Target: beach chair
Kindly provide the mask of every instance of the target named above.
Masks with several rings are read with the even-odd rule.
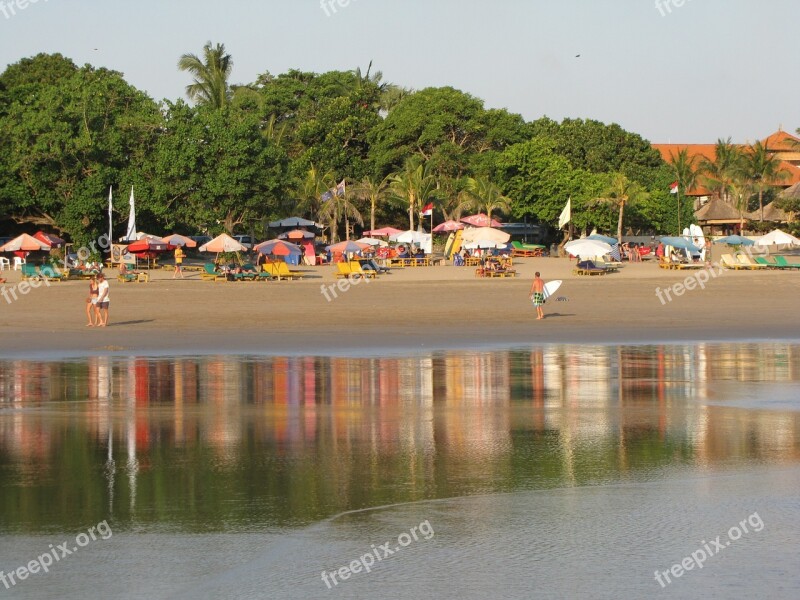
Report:
[[[121,273],[117,275],[117,280],[122,283],[138,282],[138,275],[134,273],[127,273],[123,274]]]
[[[743,268],[751,270],[759,270],[765,268],[764,266],[757,263],[753,262],[747,254],[741,253],[736,253],[735,257],[737,261]]]
[[[349,265],[351,273],[351,276],[376,279],[377,277],[377,272],[373,270],[364,270],[359,262],[355,261],[350,261]]]
[[[59,282],[65,280],[65,274],[57,270],[58,269],[51,265],[44,265],[39,268],[39,273],[40,277],[50,282]]]
[[[773,257],[777,266],[782,269],[800,269],[800,263],[789,263],[784,256],[777,255]]]
[[[761,265],[770,269],[781,269],[778,265],[773,262],[769,261],[767,257],[759,256],[754,258],[757,264]]]
[[[746,268],[739,263],[731,254],[722,254],[720,258],[720,265],[724,268],[736,270],[740,270]]]
[[[351,272],[350,263],[341,262],[336,264],[337,269],[336,278],[349,278]]]
[[[212,263],[205,263],[204,268],[204,272],[201,273],[201,279],[204,281],[227,281],[227,277],[224,274],[217,271],[215,265]]]
[[[577,267],[573,270],[573,274],[578,275],[603,275],[607,273],[606,269],[597,267],[592,260],[578,262]]]
[[[297,271],[291,271],[287,263],[280,261],[282,262],[276,262],[269,264],[270,271],[271,275],[279,280],[288,279],[286,280],[302,279],[303,275]]]
[[[614,261],[605,261],[604,258],[599,257],[594,261],[596,267],[602,268],[609,272],[613,272],[617,271],[619,266],[621,266],[621,263]]]
[[[35,265],[31,264],[23,263],[20,268],[21,268],[21,273],[22,279],[37,279],[40,277],[39,273],[36,268]]]
[[[264,271],[259,271],[257,267],[250,263],[245,263],[242,267],[245,272],[248,276],[248,278],[242,280],[259,281],[268,281],[272,279],[271,273]]]

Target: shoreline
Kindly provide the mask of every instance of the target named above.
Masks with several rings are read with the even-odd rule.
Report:
[[[107,329],[86,328],[85,301],[87,282],[60,282],[34,289],[11,303],[0,300],[0,358],[7,360],[24,356],[63,358],[108,355],[176,356],[197,354],[280,355],[368,355],[464,350],[488,350],[570,344],[611,344],[642,345],[708,342],[788,342],[800,340],[800,319],[797,314],[800,273],[767,271],[732,271],[668,303],[660,303],[657,292],[691,277],[691,272],[665,271],[650,263],[626,265],[619,273],[593,277],[572,276],[573,261],[543,258],[517,260],[518,279],[475,279],[472,268],[444,267],[407,269],[354,285],[328,302],[321,288],[337,285],[332,267],[301,268],[308,280],[292,282],[215,283],[199,281],[199,274],[173,281],[169,270],[154,271],[151,283],[119,283],[112,278],[110,323]],[[527,296],[533,274],[538,269],[546,280],[563,279],[561,290],[545,306],[546,319],[538,322]],[[11,286],[18,284],[18,274],[5,274]]]

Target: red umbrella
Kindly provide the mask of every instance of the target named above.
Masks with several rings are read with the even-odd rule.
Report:
[[[382,227],[384,228],[368,231],[363,232],[365,236],[381,237],[388,236],[396,235],[404,232],[403,231],[392,227]]]
[[[128,247],[128,252],[135,254],[148,253],[155,253],[167,251],[174,248],[164,241],[145,238],[132,243]]]
[[[299,240],[312,239],[316,237],[314,233],[304,230],[296,229],[282,234],[277,237],[280,239]]]
[[[432,231],[434,233],[452,232],[453,231],[464,229],[466,225],[450,220],[448,220],[435,227]]]
[[[269,240],[254,247],[253,251],[265,254],[271,254],[275,256],[282,256],[299,255],[303,253],[302,249],[293,243],[282,240]]]
[[[480,214],[469,216],[461,219],[461,222],[471,225],[475,227],[501,227],[503,224],[493,219],[492,219],[490,225],[489,221],[489,217],[485,214],[481,213]]]
[[[46,244],[51,247],[58,248],[63,246],[66,242],[61,238],[53,234],[44,233],[43,231],[38,231],[33,237],[38,240]]]

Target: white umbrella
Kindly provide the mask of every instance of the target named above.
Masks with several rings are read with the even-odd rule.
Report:
[[[796,245],[800,246],[800,239],[793,236],[778,229],[777,229],[755,240],[755,245],[758,246],[785,245]]]
[[[494,242],[486,240],[480,240],[478,241],[467,242],[463,244],[463,247],[467,249],[475,249],[479,248],[483,249],[504,248],[506,247],[506,244]]]
[[[367,244],[371,246],[381,246],[383,247],[388,246],[388,242],[374,238],[369,237],[365,237],[355,241],[358,243],[363,243]]]
[[[427,234],[412,230],[408,230],[401,233],[389,236],[390,241],[411,244],[421,244],[425,242],[430,238],[430,234]]]
[[[242,252],[247,250],[243,245],[226,234],[222,234],[199,248],[199,252],[212,252],[216,253],[229,252]]]
[[[476,228],[469,228],[462,231],[462,240],[467,243],[472,242],[476,242],[491,243],[503,245],[507,243],[510,238],[510,234],[490,227],[480,227]]]
[[[612,249],[610,245],[604,242],[598,240],[584,239],[579,239],[567,243],[563,248],[570,254],[577,257],[586,257],[591,258],[605,255],[610,253]]]

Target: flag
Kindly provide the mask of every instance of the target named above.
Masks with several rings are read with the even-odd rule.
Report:
[[[670,185],[670,193],[673,194],[677,194],[679,190],[679,184],[677,181]]]
[[[434,207],[433,203],[429,203],[424,207],[420,213],[420,216],[432,216]]]
[[[135,209],[134,190],[132,185],[131,192],[129,201],[130,207],[128,224],[125,239],[129,241],[137,239],[136,225],[135,220]]]
[[[113,219],[112,215],[113,209],[113,199],[112,194],[113,186],[110,186],[109,190],[108,207],[108,238],[109,248],[110,250],[110,245],[113,240]]]
[[[571,197],[570,197],[560,215],[559,220],[559,229],[564,228],[571,220]]]
[[[322,202],[326,202],[330,200],[335,196],[337,197],[341,197],[345,196],[346,190],[346,183],[344,178],[340,183],[326,192],[322,194],[320,198]]]

